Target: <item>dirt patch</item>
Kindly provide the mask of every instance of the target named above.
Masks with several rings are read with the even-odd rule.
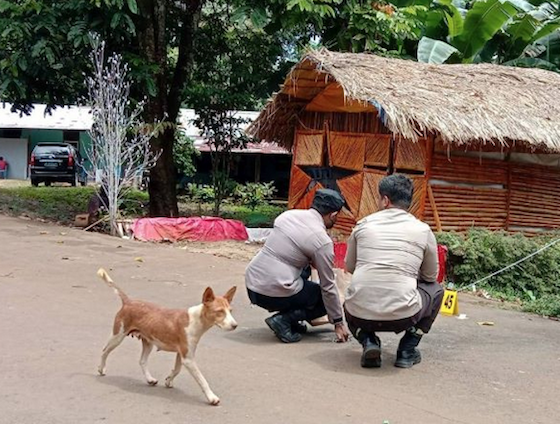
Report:
[[[28,187],[31,185],[29,180],[24,180],[4,179],[0,179],[0,188],[5,188],[24,187]]]
[[[263,244],[229,241],[225,241],[223,242],[184,242],[176,244],[178,247],[191,253],[201,253],[210,254],[219,257],[249,262],[254,257],[261,248]]]

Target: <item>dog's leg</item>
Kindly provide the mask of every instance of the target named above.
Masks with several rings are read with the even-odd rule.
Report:
[[[126,336],[122,329],[118,333],[113,335],[109,340],[103,350],[101,358],[101,362],[98,368],[98,372],[101,376],[105,375],[106,371],[106,361],[108,356],[114,349],[120,345]]]
[[[176,376],[180,373],[182,363],[182,359],[181,355],[177,352],[175,366],[168,377],[166,378],[165,382],[165,386],[169,388],[173,388],[173,381]]]
[[[199,385],[207,398],[209,403],[212,405],[219,405],[220,400],[212,391],[209,386],[208,383],[200,371],[196,363],[193,358],[186,358],[184,364],[185,366]]]
[[[156,385],[159,381],[153,377],[149,371],[147,367],[147,362],[150,354],[153,348],[153,344],[152,344],[144,339],[142,339],[142,352],[140,360],[140,365],[145,377],[148,384],[151,385]]]

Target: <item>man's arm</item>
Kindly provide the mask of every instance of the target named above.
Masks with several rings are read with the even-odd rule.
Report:
[[[419,279],[426,282],[436,282],[438,274],[439,269],[438,265],[438,261],[437,242],[433,233],[431,230],[429,230],[427,244],[424,254],[423,262],[422,263],[419,274]]]
[[[318,272],[319,276],[322,295],[324,303],[330,322],[334,324],[343,321],[343,316],[341,303],[335,280],[335,276],[333,268],[334,256],[333,243],[327,243],[314,252],[313,263]]]
[[[350,273],[354,273],[356,265],[357,255],[357,244],[355,236],[356,229],[355,227],[347,241],[347,251],[345,259],[345,264],[346,270]]]

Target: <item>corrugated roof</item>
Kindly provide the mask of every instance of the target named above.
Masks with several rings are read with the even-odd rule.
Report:
[[[34,104],[31,113],[27,115],[16,112],[11,112],[11,104],[5,102],[0,108],[0,128],[11,129],[32,129],[55,130],[75,130],[86,131],[90,129],[92,124],[92,118],[89,107],[70,106],[57,108],[46,114],[46,104]],[[186,135],[194,140],[195,147],[201,151],[209,151],[210,149],[205,139],[201,137],[199,129],[193,124],[196,114],[193,109],[181,109],[179,119],[180,124],[185,128]],[[246,149],[236,149],[235,151],[241,153],[289,154],[287,150],[274,143],[262,142],[264,143],[249,143]],[[243,129],[259,116],[259,112],[247,111],[239,111],[234,114],[249,121],[243,125]]]

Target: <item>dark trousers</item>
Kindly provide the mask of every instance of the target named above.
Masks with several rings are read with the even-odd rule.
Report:
[[[419,328],[423,333],[428,333],[439,312],[443,297],[444,291],[443,287],[436,283],[426,283],[419,280],[418,288],[422,301],[422,307],[420,311],[411,317],[403,319],[391,321],[379,321],[367,320],[352,316],[345,308],[345,314],[349,329],[358,340],[358,329],[361,334],[366,333],[370,334],[377,332],[392,332],[399,333],[413,327]]]
[[[305,279],[302,290],[296,294],[288,297],[270,297],[252,291],[248,289],[248,296],[252,304],[254,304],[271,312],[277,312],[284,313],[296,310],[301,310],[305,311],[306,320],[309,321],[320,317],[326,315],[326,310],[323,302],[320,285]]]

